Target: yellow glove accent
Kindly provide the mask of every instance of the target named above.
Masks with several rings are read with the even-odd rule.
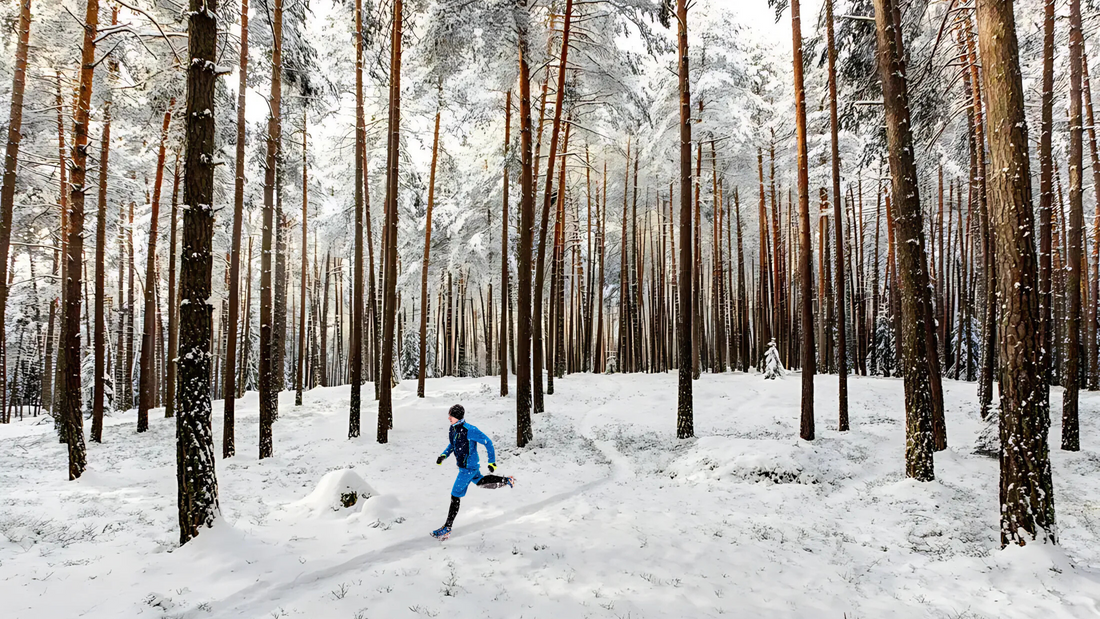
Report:
[[[488,465],[488,469],[490,473],[496,472],[495,471],[497,467],[496,463],[489,463]]]

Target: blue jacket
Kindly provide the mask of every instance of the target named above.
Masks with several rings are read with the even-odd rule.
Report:
[[[480,465],[476,444],[479,443],[485,446],[489,463],[495,463],[495,451],[492,441],[481,431],[473,425],[467,424],[463,419],[451,425],[449,432],[449,444],[441,455],[447,457],[453,452],[456,458],[456,463],[459,468],[468,469],[479,469]]]

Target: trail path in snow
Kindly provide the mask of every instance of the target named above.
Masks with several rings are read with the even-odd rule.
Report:
[[[261,580],[219,601],[207,603],[209,608],[193,609],[183,617],[239,618],[259,616],[272,608],[278,608],[280,601],[300,595],[303,589],[320,582],[404,559],[439,547],[442,543],[425,535],[407,539],[363,553],[337,564],[302,572],[289,581],[276,581]],[[616,383],[614,391],[602,393],[602,404],[590,409],[574,424],[580,435],[599,450],[609,462],[612,470],[608,475],[573,489],[509,511],[503,514],[461,526],[452,533],[451,539],[459,539],[503,525],[537,513],[598,488],[612,481],[622,482],[634,475],[633,467],[628,458],[619,452],[612,441],[596,438],[595,428],[600,412],[613,404],[622,387]]]

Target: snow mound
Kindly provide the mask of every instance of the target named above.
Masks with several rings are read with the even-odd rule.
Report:
[[[690,452],[673,461],[668,468],[670,477],[683,479],[690,482],[737,480],[752,482],[815,484],[819,481],[805,461],[805,452],[797,446],[774,441],[762,441],[717,436],[700,438]]]
[[[976,454],[988,457],[995,458],[999,456],[1000,452],[1000,438],[999,415],[994,414],[990,414],[982,422],[982,428],[974,442],[973,451]]]
[[[321,479],[312,493],[306,497],[289,505],[290,508],[308,512],[313,515],[321,515],[344,511],[357,513],[362,510],[365,501],[378,494],[365,480],[351,469],[341,469],[326,473]]]

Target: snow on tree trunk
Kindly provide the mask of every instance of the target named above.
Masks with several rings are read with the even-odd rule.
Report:
[[[925,321],[929,315],[930,296],[923,226],[920,206],[905,73],[906,69],[895,0],[874,0],[880,78],[883,85],[886,128],[894,207],[898,284],[901,310],[902,364],[905,386],[906,418],[906,475],[921,481],[934,480],[932,417],[933,407],[928,365],[923,359],[927,353]]]
[[[693,180],[691,166],[691,123],[688,34],[687,25],[687,0],[677,0],[679,97],[680,125],[680,214],[679,223],[680,255],[679,288],[678,292],[680,307],[678,353],[677,357],[678,379],[677,437],[682,439],[694,437],[692,368],[693,342],[693,296],[692,292],[693,272],[692,263],[693,253],[692,232],[691,189]]]
[[[982,51],[985,85],[989,98],[991,215],[996,242],[998,298],[1001,305],[1000,341],[1000,483],[1001,545],[1024,544],[1031,539],[1054,544],[1056,535],[1052,477],[1048,441],[1050,419],[1048,391],[1040,365],[1042,361],[1037,272],[1026,122],[1024,116],[1024,96],[1019,61],[1013,4],[989,0],[977,0],[979,41]]]
[[[260,409],[258,453],[260,459],[270,457],[273,452],[272,427],[278,411],[278,382],[274,374],[283,370],[276,365],[275,350],[275,326],[273,277],[276,226],[282,224],[276,220],[276,175],[279,164],[281,137],[281,93],[283,0],[274,0],[272,24],[273,32],[272,65],[266,145],[265,170],[263,192],[263,228],[261,244],[259,368],[259,399]]]
[[[534,226],[534,201],[530,88],[529,53],[529,8],[525,0],[521,0],[515,12],[518,43],[521,143],[521,195],[517,274],[518,283],[517,302],[516,354],[517,392],[516,398],[517,416],[517,447],[524,447],[533,437],[531,423],[531,331],[532,327],[531,288],[531,260]]]
[[[186,144],[180,285],[180,318],[179,381],[177,415],[177,470],[180,543],[185,543],[200,533],[202,528],[211,526],[219,512],[211,418],[211,370],[212,306],[208,303],[211,296],[215,149],[214,94],[216,81],[217,26],[215,0],[190,0],[188,53],[192,59],[187,68]]]
[[[234,203],[229,271],[228,310],[228,327],[229,338],[226,346],[223,396],[224,400],[222,449],[224,458],[235,456],[235,402],[238,390],[237,379],[237,339],[240,305],[240,264],[241,240],[244,212],[246,125],[246,102],[248,67],[248,0],[242,0],[240,16],[240,50],[238,70],[239,76],[237,106],[234,187]]]
[[[1067,306],[1065,323],[1066,337],[1065,344],[1066,358],[1064,371],[1062,375],[1064,388],[1061,448],[1068,451],[1078,451],[1080,447],[1080,437],[1078,413],[1079,371],[1079,348],[1081,344],[1081,286],[1083,247],[1082,167],[1083,161],[1082,90],[1083,39],[1081,29],[1080,0],[1070,0],[1070,25],[1069,48],[1070,63],[1068,172],[1069,176],[1069,204],[1066,282]]]

